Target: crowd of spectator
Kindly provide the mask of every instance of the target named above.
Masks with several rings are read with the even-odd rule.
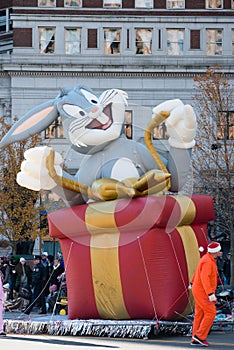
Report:
[[[55,257],[43,251],[42,255],[37,255],[30,259],[10,255],[5,257],[0,258],[0,272],[2,276],[4,290],[6,295],[5,308],[6,310],[19,309],[26,314],[30,314],[32,310],[34,310],[41,314],[52,313],[55,309],[57,301],[59,297],[66,297],[66,284],[65,271],[63,259],[61,254]]]

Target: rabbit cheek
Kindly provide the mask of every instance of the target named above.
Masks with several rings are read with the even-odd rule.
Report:
[[[83,142],[83,137],[85,133],[86,135],[87,131],[83,128],[81,129],[76,129],[71,131],[70,129],[69,134],[69,138],[72,144],[76,145],[77,146],[81,145]]]

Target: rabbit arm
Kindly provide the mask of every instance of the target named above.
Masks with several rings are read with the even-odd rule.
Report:
[[[71,191],[81,193],[87,196],[88,194],[89,186],[85,184],[80,183],[77,181],[65,177],[57,174],[57,173],[54,166],[55,162],[55,154],[54,150],[51,149],[50,153],[49,154],[46,159],[46,166],[48,170],[50,176],[58,186],[60,186]]]

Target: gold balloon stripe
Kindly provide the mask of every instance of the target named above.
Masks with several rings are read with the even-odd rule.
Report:
[[[91,265],[94,293],[97,309],[101,318],[106,319],[131,319],[127,311],[123,296],[122,286],[119,265],[119,254],[118,250],[120,233],[116,225],[114,216],[116,201],[113,202],[93,204],[92,203],[87,207],[85,220],[87,228],[91,235],[90,248]]]
[[[118,229],[116,225],[114,214],[117,201],[109,201],[105,202],[90,203],[87,207],[85,217],[86,229],[90,232],[92,236],[102,234],[106,231],[110,237],[112,233],[119,233]],[[100,244],[100,248],[104,248],[102,244]],[[98,246],[93,247],[99,247],[98,240],[97,242]],[[109,241],[108,246],[109,248]]]
[[[190,281],[194,273],[200,258],[200,256],[198,244],[197,239],[195,233],[191,227],[189,226],[179,226],[181,227],[177,227],[177,231],[178,231],[182,240],[185,252],[186,259],[188,271],[188,277],[188,281]],[[188,290],[189,295],[189,299],[188,304],[186,308],[182,314],[187,315],[188,313],[193,311],[192,309],[194,305],[193,299],[191,291]],[[188,288],[187,281],[186,279],[185,284],[186,282],[185,288]]]
[[[176,200],[180,207],[180,211],[181,211],[179,223],[176,225],[180,226],[185,225],[190,225],[193,221],[196,215],[196,208],[192,200],[187,196],[181,195],[177,195],[175,196],[171,196]]]

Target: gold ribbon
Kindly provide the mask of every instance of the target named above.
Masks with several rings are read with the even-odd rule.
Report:
[[[197,239],[195,233],[190,225],[193,221],[196,215],[196,208],[193,202],[189,197],[183,196],[176,196],[172,198],[176,199],[180,207],[181,213],[179,222],[177,228],[176,228],[182,240],[187,264],[188,274],[188,280],[190,281],[194,273],[200,257],[199,249]],[[188,303],[182,315],[186,315],[193,311],[194,302],[193,297],[191,291],[188,290],[189,296]],[[186,285],[183,287],[188,288],[188,286]]]
[[[176,228],[179,233],[182,240],[185,252],[186,259],[188,271],[188,280],[190,281],[194,273],[198,263],[200,256],[198,244],[195,233],[194,232],[190,226],[183,226]],[[189,296],[188,304],[187,305],[183,313],[185,316],[193,311],[194,302],[193,297],[191,291],[188,290]],[[187,284],[183,287],[188,288]]]
[[[85,220],[86,222],[87,228],[91,235],[90,250],[92,274],[94,292],[96,304],[100,317],[104,319],[131,319],[127,311],[123,296],[121,279],[119,267],[119,254],[118,250],[120,233],[116,225],[114,214],[117,201],[113,201],[111,202],[102,202],[97,205],[92,203],[87,207]]]
[[[193,202],[190,197],[181,195],[175,195],[177,196],[172,196],[172,198],[176,199],[176,200],[180,207],[180,219],[177,225],[178,226],[189,225],[193,222],[196,215],[196,208]]]

